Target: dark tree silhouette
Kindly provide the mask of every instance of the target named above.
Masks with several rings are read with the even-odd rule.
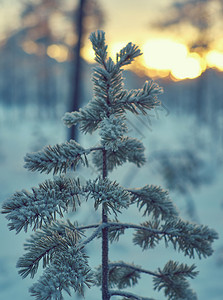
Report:
[[[76,29],[77,37],[77,43],[73,51],[74,55],[73,56],[74,60],[73,61],[74,70],[72,70],[71,79],[71,101],[70,110],[75,111],[79,109],[81,105],[81,99],[80,101],[81,93],[81,85],[80,85],[82,69],[81,64],[81,49],[85,36],[89,34],[89,29],[92,30],[92,23],[88,20],[93,17],[94,22],[93,29],[100,28],[103,22],[103,15],[101,10],[96,1],[84,0],[79,0],[79,4],[78,8],[74,13],[74,24]],[[73,139],[78,140],[78,132],[77,128],[73,126],[69,131],[69,138]]]
[[[81,66],[81,60],[80,53],[82,40],[83,32],[83,28],[84,8],[85,0],[80,0],[79,3],[78,15],[76,23],[77,23],[76,27],[78,39],[75,49],[74,48],[75,56],[74,54],[75,59],[74,64],[75,62],[74,69],[74,74],[72,82],[71,87],[73,90],[71,100],[71,111],[76,111],[79,109],[80,105],[80,86]],[[70,130],[70,138],[73,139],[78,140],[78,133],[77,128],[73,126]]]

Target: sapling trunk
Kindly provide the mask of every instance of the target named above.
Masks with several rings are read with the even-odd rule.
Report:
[[[108,289],[108,242],[108,229],[107,227],[102,230],[102,300],[108,300],[110,299]],[[106,150],[103,150],[103,178],[104,180],[107,176],[107,169],[106,154]],[[107,223],[108,221],[106,205],[106,203],[103,203],[102,208],[102,223]]]

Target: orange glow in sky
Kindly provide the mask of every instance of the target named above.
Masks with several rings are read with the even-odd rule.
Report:
[[[146,42],[141,48],[143,54],[141,58],[140,57],[141,63],[146,69],[156,71],[156,72],[150,72],[151,77],[156,73],[157,76],[164,77],[170,74],[173,79],[179,80],[188,79],[192,79],[197,77],[201,75],[202,71],[205,71],[206,65],[202,60],[200,56],[196,53],[190,53],[187,47],[183,44],[175,41],[171,39],[163,38],[157,39],[151,39]],[[94,52],[91,48],[91,44],[87,44],[82,50],[82,55],[88,62],[93,63],[94,61]],[[115,60],[117,52],[124,47],[128,43],[122,42],[118,43],[113,43],[108,50],[111,57]]]
[[[187,78],[192,79],[197,77],[201,75],[203,67],[202,61],[199,55],[194,53],[190,53],[187,47],[183,44],[170,39],[165,38],[165,39],[160,38],[158,39],[152,39],[145,43],[142,50],[143,50],[144,56],[143,55],[145,65],[148,69],[152,69],[164,71],[168,71],[174,78],[178,80],[187,79]]]
[[[192,79],[200,76],[203,71],[205,71],[206,67],[216,68],[220,71],[223,71],[223,53],[215,50],[209,51],[204,60],[196,53],[191,53],[184,44],[177,42],[172,39],[162,38],[157,39],[149,39],[141,48],[143,55],[138,60],[140,61],[139,70],[141,65],[149,72],[147,72],[150,77],[165,77],[170,75],[173,80],[177,80]],[[63,62],[68,60],[69,52],[67,47],[63,45],[52,44],[47,49],[47,55],[59,62]],[[81,50],[82,57],[90,63],[94,63],[94,52],[89,41]],[[128,42],[118,42],[110,45],[108,50],[109,54],[115,62],[116,57],[116,53],[120,51]],[[31,41],[23,42],[23,49],[30,54],[39,52],[38,45]]]
[[[109,54],[115,61],[117,52],[125,46],[129,41],[140,45],[143,55],[135,60],[139,63],[132,66],[133,70],[145,72],[151,77],[163,77],[170,76],[174,80],[192,79],[197,77],[208,68],[215,68],[223,72],[223,43],[221,27],[214,26],[215,31],[213,42],[208,46],[212,49],[201,58],[199,54],[190,52],[187,46],[193,38],[198,33],[197,29],[192,26],[185,25],[184,36],[179,36],[172,31],[165,33],[161,30],[154,28],[152,24],[163,17],[168,11],[172,0],[155,1],[141,0],[139,6],[139,2],[134,0],[116,0],[110,1],[98,0],[98,3],[105,15],[105,23],[102,28],[106,33],[106,37],[109,47]],[[53,34],[58,40],[63,39],[62,45],[56,40],[45,50],[31,39],[22,43],[23,50],[30,54],[40,55],[41,53],[45,54],[59,62],[63,62],[70,59],[69,51],[69,47],[73,47],[77,41],[77,37],[73,32],[73,26],[64,15],[64,11],[72,9],[75,1],[69,0],[64,1],[66,9],[64,10],[57,9],[48,17],[49,27]],[[29,24],[23,24],[21,17],[21,13],[24,9],[22,1],[12,0],[2,0],[0,15],[0,43],[5,39],[10,31],[15,30],[24,26],[30,26],[35,24],[36,20],[35,16],[26,20]],[[90,42],[87,38],[83,43],[84,46],[81,50],[81,54],[84,59],[90,63],[94,63],[94,53]],[[219,7],[214,7],[216,1],[213,1],[212,8],[213,14],[219,11]],[[181,42],[176,41],[180,38]]]
[[[129,41],[140,45],[143,55],[139,58],[137,58],[138,64],[133,65],[133,70],[141,71],[147,73],[152,77],[164,77],[169,76],[175,80],[192,79],[197,77],[208,68],[215,68],[223,72],[223,58],[222,17],[222,15],[218,21],[220,9],[218,6],[218,1],[210,1],[209,9],[213,15],[213,21],[210,25],[213,31],[213,38],[209,46],[211,50],[201,58],[198,53],[191,53],[187,46],[200,31],[191,24],[181,23],[180,30],[185,27],[184,34],[180,35],[172,30],[166,33],[162,30],[154,27],[158,20],[172,13],[171,6],[172,0],[154,1],[140,0],[140,6],[138,1],[134,0],[115,0],[111,1],[97,0],[98,4],[105,16],[105,21],[101,28],[106,32],[106,37],[109,47],[109,54],[115,61],[117,52],[125,46]],[[69,12],[79,1],[66,0],[63,5],[52,11],[47,18],[51,32],[56,38],[47,49],[40,46],[30,36],[30,40],[23,42],[21,46],[27,53],[37,55],[46,54],[60,63],[69,60],[69,47],[73,47],[77,40],[77,36],[73,32],[73,26],[64,12]],[[24,9],[24,1],[10,0],[2,0],[0,14],[0,46],[9,35],[17,30],[21,30],[25,26],[34,26],[38,20],[34,14],[31,14],[29,18],[22,19],[21,14]],[[83,42],[84,47],[81,50],[82,57],[90,63],[94,63],[94,54],[89,39]],[[64,41],[60,45],[60,39]],[[180,38],[181,42],[176,41]]]

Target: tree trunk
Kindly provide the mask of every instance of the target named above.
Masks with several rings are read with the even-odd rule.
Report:
[[[108,228],[104,228],[102,231],[102,300],[109,300],[110,298],[108,290],[108,275],[109,271],[108,266]],[[103,150],[103,178],[104,180],[107,176],[107,169],[106,154],[106,150]],[[106,207],[106,203],[103,203],[102,208],[102,222],[107,224],[108,220]]]
[[[75,67],[74,74],[72,77],[71,85],[73,90],[72,89],[71,106],[71,111],[76,111],[79,109],[80,105],[79,101],[80,95],[80,79],[81,67],[80,63],[81,63],[80,53],[81,45],[83,30],[83,22],[84,10],[83,12],[84,4],[85,0],[80,0],[79,5],[78,13],[77,26],[77,31],[78,39],[76,47],[74,53],[74,57]],[[78,135],[77,128],[76,126],[72,126],[70,130],[69,138],[73,139],[78,140]]]

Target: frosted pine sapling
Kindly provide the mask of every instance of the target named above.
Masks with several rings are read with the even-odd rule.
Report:
[[[210,256],[212,252],[212,243],[217,237],[217,233],[205,226],[191,223],[180,219],[178,213],[167,192],[158,186],[148,185],[140,188],[128,189],[109,179],[107,174],[117,167],[128,161],[133,163],[140,167],[145,163],[144,147],[141,141],[127,136],[126,118],[125,114],[128,110],[134,114],[143,114],[161,104],[157,97],[163,91],[154,81],[146,81],[142,89],[126,91],[123,87],[122,68],[126,65],[131,64],[135,58],[141,54],[140,49],[131,42],[118,53],[115,63],[111,58],[107,58],[107,46],[105,42],[105,35],[103,31],[98,31],[90,36],[98,66],[94,68],[93,80],[94,86],[94,96],[87,106],[78,111],[65,114],[63,121],[68,127],[78,125],[83,133],[92,133],[98,129],[100,137],[99,145],[86,149],[73,140],[65,143],[47,147],[36,153],[27,154],[25,158],[25,168],[32,171],[51,172],[56,176],[40,184],[30,192],[24,190],[17,192],[3,204],[3,211],[9,222],[9,230],[15,230],[18,234],[22,229],[26,232],[29,227],[35,231],[25,245],[26,253],[18,261],[19,274],[24,278],[29,275],[34,278],[41,260],[43,264],[43,274],[39,279],[30,289],[30,293],[38,300],[54,299],[59,300],[63,299],[62,290],[71,295],[71,289],[84,295],[84,287],[94,285],[101,286],[102,294],[102,300],[109,300],[114,295],[119,296],[123,299],[152,299],[127,292],[125,288],[137,285],[141,272],[153,277],[154,289],[159,290],[163,289],[167,299],[196,299],[195,293],[190,289],[187,278],[194,278],[197,273],[194,265],[190,266],[172,261],[167,262],[165,266],[155,271],[149,271],[137,265],[119,261],[110,263],[108,255],[109,242],[118,241],[120,237],[128,229],[134,229],[133,242],[144,250],[155,247],[161,240],[165,240],[166,246],[170,244],[189,257],[194,257],[196,253],[200,258]],[[88,224],[80,226],[77,222],[56,220],[57,215],[62,218],[65,212],[74,211],[81,205],[82,199],[90,199],[94,201],[94,210],[102,209],[101,220],[100,224]],[[82,184],[78,178],[68,177],[65,172],[69,169],[75,170],[79,162],[88,167],[88,155],[92,155],[92,162],[101,175]],[[95,238],[102,238],[102,264],[94,271],[90,268],[84,247]],[[134,204],[146,219],[142,224],[123,223],[118,220],[118,214],[127,209]],[[87,229],[94,229],[94,232],[86,237]]]

